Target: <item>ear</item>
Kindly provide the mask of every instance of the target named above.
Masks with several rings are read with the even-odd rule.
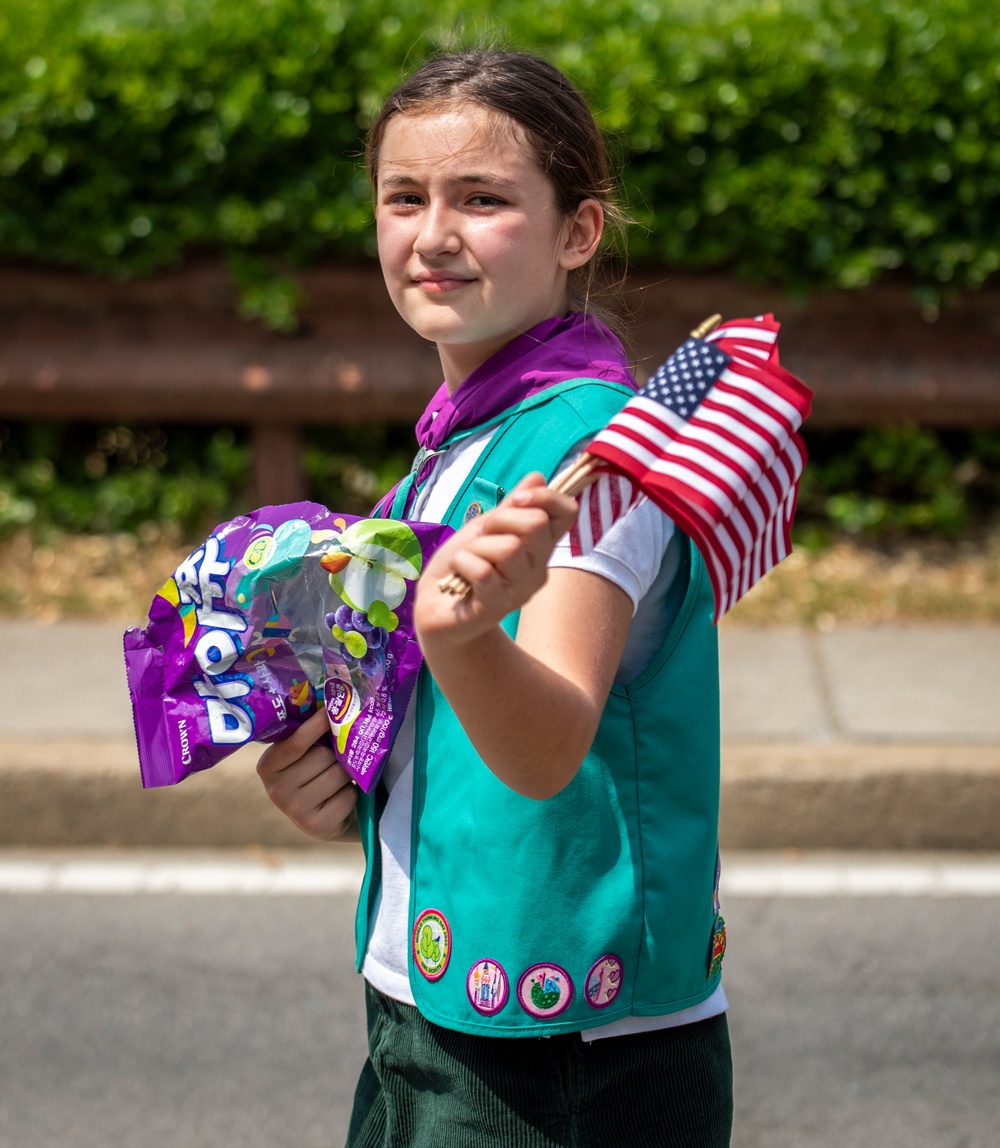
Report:
[[[595,199],[585,199],[567,216],[564,242],[560,253],[559,267],[568,271],[582,266],[587,263],[597,249],[603,232],[604,222],[603,206]]]

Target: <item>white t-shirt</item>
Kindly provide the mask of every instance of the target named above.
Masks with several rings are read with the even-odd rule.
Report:
[[[548,566],[583,569],[600,575],[622,588],[633,602],[633,616],[615,683],[625,684],[639,675],[665,640],[670,621],[661,607],[679,566],[679,541],[671,520],[647,500],[634,508],[609,530],[589,555],[573,557],[567,534],[555,547]],[[380,821],[381,887],[375,903],[363,969],[363,976],[381,993],[407,1004],[415,1004],[408,978],[411,822],[415,733],[412,706],[398,733],[383,776],[389,793]],[[421,521],[440,522],[497,428],[490,427],[453,445],[437,462],[408,516]],[[721,983],[709,998],[693,1007],[660,1017],[627,1017],[581,1033],[584,1040],[677,1026],[725,1012],[727,1003]]]

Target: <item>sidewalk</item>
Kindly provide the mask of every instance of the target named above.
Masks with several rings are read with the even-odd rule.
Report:
[[[1000,849],[1000,626],[907,626],[839,629],[831,632],[725,627],[721,628],[723,727],[722,843],[730,849]],[[144,791],[139,780],[118,624],[76,622],[51,625],[6,622],[7,651],[0,673],[0,846],[301,846],[310,844],[266,801],[254,770],[259,748],[251,746],[214,768],[172,788]]]

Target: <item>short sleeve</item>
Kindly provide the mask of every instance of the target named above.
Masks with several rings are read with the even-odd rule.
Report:
[[[575,568],[598,574],[621,588],[632,600],[633,614],[659,574],[667,548],[674,533],[674,522],[654,503],[644,498],[608,530],[590,553],[577,557],[572,554],[568,532],[558,541],[549,560],[548,566]],[[566,466],[574,459],[567,457]]]

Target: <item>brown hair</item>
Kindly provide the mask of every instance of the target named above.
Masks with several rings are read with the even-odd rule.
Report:
[[[366,165],[373,187],[377,182],[379,153],[388,123],[398,115],[430,110],[437,105],[467,100],[507,117],[521,127],[538,166],[554,186],[557,208],[568,215],[585,199],[591,198],[603,205],[606,232],[624,246],[625,214],[618,205],[605,142],[586,101],[565,75],[547,61],[526,53],[494,49],[482,49],[433,58],[411,75],[389,96],[367,134]],[[592,297],[607,255],[600,251],[588,264],[569,273],[570,309],[590,311],[617,327],[624,321],[621,306],[595,305]]]

